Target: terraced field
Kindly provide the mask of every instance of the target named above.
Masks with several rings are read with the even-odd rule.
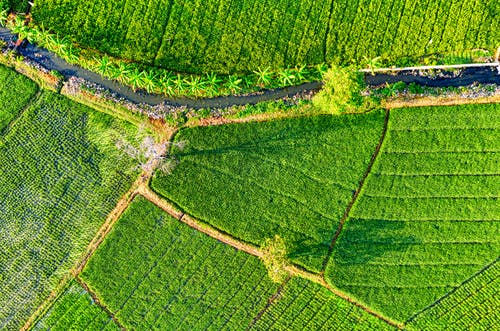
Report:
[[[13,103],[2,101],[2,122],[6,123],[17,115],[18,117],[0,139],[0,246],[0,329],[17,329],[34,311],[80,256],[118,199],[128,188],[132,181],[132,163],[126,159],[120,158],[112,140],[114,134],[135,134],[135,128],[110,116],[98,113],[50,92],[42,92],[38,98],[32,99],[32,104],[20,113],[37,89],[34,84],[0,66],[1,79],[7,82],[1,89],[0,95],[10,97]]]
[[[138,197],[124,214],[82,272],[81,276],[107,307],[111,310],[127,329],[158,330],[244,329],[258,312],[266,306],[267,300],[276,290],[278,284],[273,284],[267,275],[267,271],[259,259],[237,250],[184,225],[141,197]]]
[[[367,115],[325,116],[260,123],[182,129],[175,139],[188,142],[184,151],[173,151],[180,163],[171,175],[165,176],[158,173],[152,182],[152,188],[178,205],[186,212],[244,241],[260,245],[267,239],[279,234],[287,243],[293,260],[312,270],[320,271],[339,222],[365,171],[381,135],[384,122],[384,112],[375,112]]]
[[[88,293],[74,280],[68,288],[58,299],[44,317],[33,328],[34,331],[45,330],[59,330],[63,331],[72,330],[92,330],[115,331],[119,331],[120,329],[104,310],[96,304]]]
[[[74,0],[36,0],[33,12],[35,21],[65,36],[70,36],[80,44],[99,49],[108,53],[140,62],[165,67],[174,71],[231,73],[238,72],[250,72],[260,67],[284,68],[325,62],[348,63],[353,59],[358,61],[379,56],[392,60],[409,56],[413,57],[440,52],[459,52],[476,48],[496,49],[500,35],[494,24],[498,5],[497,1],[425,0],[416,1],[400,0],[338,0],[263,1],[259,0],[236,1],[218,0],[172,1]]]
[[[394,319],[404,321],[456,287],[500,256],[499,222],[500,208],[499,198],[500,186],[500,105],[472,106],[399,109],[391,111],[388,132],[380,154],[375,164],[336,244],[333,256],[327,268],[326,278],[334,286],[349,293],[358,300]]]

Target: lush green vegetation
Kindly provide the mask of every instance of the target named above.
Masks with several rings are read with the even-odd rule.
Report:
[[[301,278],[293,278],[283,288],[276,302],[274,302],[256,322],[251,329],[260,330],[396,330],[381,320],[369,314],[360,308],[334,295],[328,290],[320,285]]]
[[[35,331],[44,330],[60,331],[75,330],[90,330],[119,331],[120,329],[101,307],[96,304],[88,293],[74,280],[68,288],[56,301],[43,318],[31,329]]]
[[[212,329],[245,329],[254,317],[266,304],[268,299],[276,290],[277,286],[268,278],[266,269],[259,259],[237,250],[186,226],[139,196],[125,212],[93,256],[81,275],[101,300],[116,316],[127,329],[189,330]]]
[[[5,10],[9,11],[11,10],[15,12],[21,13],[25,13],[28,9],[29,5],[27,0],[0,0],[0,11]]]
[[[494,234],[500,231],[499,215],[500,169],[500,104],[467,106],[399,109],[391,111],[388,132],[380,154],[338,240],[326,273],[331,284],[349,293],[355,298],[392,318],[403,321],[424,308],[457,286],[497,258],[500,252],[500,238]]]
[[[407,330],[492,330],[496,328],[500,317],[500,303],[498,299],[498,295],[500,286],[500,267],[497,259],[494,263],[459,287],[448,295],[441,299],[434,305],[414,317],[408,324]]]
[[[494,49],[500,37],[494,23],[497,11],[497,1],[428,0],[414,1],[396,0],[366,0],[352,1],[348,0],[252,1],[198,0],[189,2],[177,0],[140,1],[130,2],[119,0],[73,0],[69,1],[37,0],[33,12],[35,21],[63,35],[69,35],[80,44],[99,49],[113,55],[185,72],[215,72],[220,73],[251,72],[259,68],[281,68],[326,62],[347,63],[352,59],[361,60],[381,56],[386,59],[420,56],[426,54],[480,48]]]
[[[364,115],[322,116],[290,119],[268,122],[182,129],[175,140],[188,142],[184,151],[172,151],[181,162],[170,176],[165,176],[158,173],[153,180],[152,187],[162,195],[173,201],[190,214],[245,241],[260,245],[277,233],[285,240],[291,259],[313,270],[319,271],[333,235],[344,212],[365,171],[381,135],[385,113],[379,111]]]
[[[0,90],[0,133],[4,132],[6,128],[13,119],[17,117],[22,109],[28,104],[30,99],[34,96],[38,89],[35,83],[23,76],[16,73],[12,70],[0,65],[0,86],[3,86]]]
[[[114,142],[115,135],[135,134],[135,128],[110,116],[95,112],[58,95],[44,91],[40,98],[24,111],[4,136],[0,137],[0,216],[0,240],[2,252],[0,256],[0,329],[16,330],[45,298],[83,252],[118,199],[129,187],[135,174],[131,172],[132,165],[130,161],[120,158]],[[10,89],[2,86],[2,94]]]

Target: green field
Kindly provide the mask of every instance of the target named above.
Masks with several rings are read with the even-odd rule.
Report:
[[[153,189],[177,204],[186,212],[208,223],[245,241],[260,245],[268,238],[278,234],[286,241],[293,260],[315,271],[320,271],[333,235],[344,212],[365,171],[381,135],[384,119],[384,112],[375,112],[365,115],[323,116],[256,123],[183,129],[176,137],[177,141],[187,141],[187,147],[182,151],[173,151],[180,163],[170,176],[157,174],[152,183]]]
[[[74,280],[68,288],[56,301],[44,317],[31,329],[35,331],[46,330],[60,331],[77,330],[92,330],[119,331],[120,329],[101,307],[95,304],[89,294]]]
[[[396,320],[403,321],[431,304],[500,256],[499,222],[500,208],[499,198],[500,186],[500,105],[472,105],[468,106],[399,109],[391,111],[388,131],[382,149],[344,228],[336,244],[333,256],[327,268],[326,276],[331,284],[350,294],[358,300]]]
[[[34,96],[38,89],[35,83],[23,76],[16,73],[10,69],[0,65],[0,86],[3,86],[0,90],[0,135],[4,134],[10,122],[16,118]]]
[[[281,292],[278,300],[257,320],[251,329],[260,330],[365,330],[397,330],[381,320],[369,314],[360,308],[334,295],[322,286],[300,278],[292,278],[285,286]]]
[[[139,196],[126,211],[91,259],[81,275],[82,278],[127,329],[158,330],[245,329],[256,315],[266,304],[267,300],[276,290],[278,284],[273,284],[267,275],[267,271],[259,259],[237,250],[184,225]]]
[[[500,316],[499,290],[500,286],[500,267],[497,259],[494,263],[459,287],[434,305],[415,316],[408,324],[408,330],[493,330],[497,327]]]
[[[294,1],[274,0],[270,1],[254,0],[238,1],[216,0],[171,1],[77,0],[35,0],[33,15],[36,22],[83,45],[98,49],[116,56],[184,72],[216,72],[220,73],[247,72],[265,67],[280,68],[326,62],[347,63],[352,59],[358,61],[379,56],[392,60],[409,56],[413,57],[439,52],[456,52],[479,48],[496,49],[500,34],[494,23],[498,8],[498,1],[426,0],[413,1],[399,0],[306,0]]]
[[[127,191],[133,180],[132,165],[130,161],[118,157],[112,136],[116,134],[128,135],[135,132],[134,127],[104,114],[98,113],[58,95],[44,91],[39,98],[19,116],[15,122],[0,139],[0,244],[2,252],[0,256],[0,329],[15,330],[29,317],[80,256],[121,195]],[[3,77],[9,77],[9,83],[2,86],[0,95],[12,95],[16,106],[12,108],[2,107],[9,112],[1,118],[12,118],[29,99],[20,90],[32,95],[35,89],[33,85],[0,68]]]

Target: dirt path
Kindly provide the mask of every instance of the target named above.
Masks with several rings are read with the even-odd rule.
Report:
[[[351,210],[354,205],[367,178],[370,173],[374,163],[379,153],[387,132],[390,111],[387,108],[382,131],[380,139],[372,156],[370,160],[367,168],[359,184],[359,185],[347,207],[341,219],[337,230],[334,235],[330,244],[328,253],[323,263],[321,275],[324,275],[327,264],[331,257],[333,253],[333,249],[347,219]]]

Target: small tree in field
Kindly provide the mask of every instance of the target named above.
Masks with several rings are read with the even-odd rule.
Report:
[[[365,87],[364,78],[363,74],[359,72],[353,67],[342,67],[334,66],[324,74],[324,85],[322,89],[313,99],[313,104],[323,112],[336,114],[345,113],[356,113],[368,111],[373,108],[376,104],[370,97],[363,97],[361,93]]]
[[[282,238],[278,234],[273,238],[268,238],[265,242],[262,248],[264,254],[263,261],[268,271],[268,274],[272,281],[277,283],[281,282],[288,276],[288,272],[286,271],[287,261],[287,251],[286,244]]]

